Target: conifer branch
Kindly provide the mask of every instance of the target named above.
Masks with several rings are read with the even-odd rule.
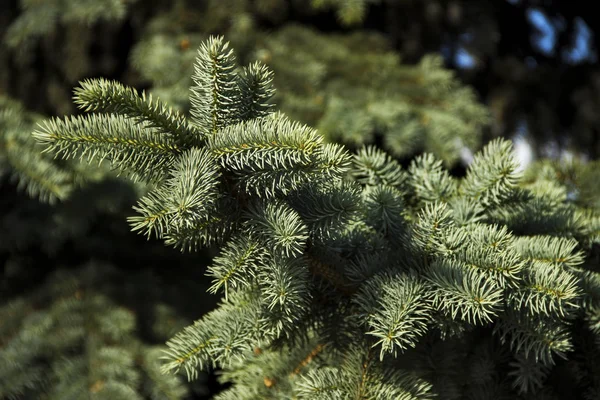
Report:
[[[518,171],[518,165],[511,151],[510,142],[496,139],[485,146],[481,153],[477,154],[469,168],[460,189],[466,195],[478,199],[486,206],[496,205],[509,198],[517,187],[517,183],[521,175]]]
[[[366,189],[363,193],[365,206],[366,220],[368,220],[370,225],[388,239],[399,242],[407,232],[405,220],[403,213],[405,209],[401,192],[392,187],[378,186],[370,189]]]
[[[514,237],[509,233],[505,227],[500,227],[495,225],[479,224],[474,224],[468,228],[469,233],[467,237],[462,241],[463,245],[456,253],[456,258],[464,263],[468,266],[486,274],[495,280],[502,287],[514,286],[521,278],[521,273],[525,263],[518,251],[514,250]],[[464,245],[465,241],[469,244]]]
[[[32,113],[26,112],[19,103],[8,98],[0,96],[0,149],[2,153],[0,157],[0,172],[9,174],[12,180],[17,182],[17,189],[26,191],[31,197],[38,197],[42,202],[54,203],[58,201],[67,199],[82,183],[95,181],[105,176],[108,172],[107,170],[80,166],[75,163],[54,159],[52,155],[47,153],[42,153],[31,133],[36,123],[40,117]]]
[[[353,156],[352,165],[352,173],[356,181],[361,184],[371,186],[384,185],[398,188],[402,188],[407,179],[407,175],[402,169],[398,162],[387,154],[373,146],[367,146],[362,148]]]
[[[298,375],[304,367],[310,363],[318,354],[322,352],[326,345],[320,343],[311,350],[311,351],[298,365],[290,374],[290,376]]]
[[[416,158],[411,163],[409,170],[411,178],[409,182],[417,197],[427,202],[447,202],[456,193],[456,184],[447,171],[442,168],[442,162],[438,160],[431,154],[426,154]]]
[[[451,214],[445,203],[427,203],[424,209],[420,211],[413,229],[415,243],[420,247],[425,254],[429,254],[439,248],[443,248],[443,238],[446,231],[452,227]]]
[[[192,77],[194,84],[191,89],[190,97],[192,121],[205,136],[212,137],[222,128],[238,121],[240,113],[240,103],[239,98],[240,90],[237,81],[235,57],[233,51],[229,46],[229,43],[224,41],[223,37],[211,37],[199,48],[194,69],[194,73]]]
[[[267,327],[273,330],[275,336],[279,337],[284,333],[290,332],[308,311],[311,297],[310,292],[306,290],[309,285],[309,272],[305,260],[289,258],[275,257],[260,268],[258,279],[261,292],[262,303],[266,308],[263,317]]]
[[[244,68],[240,77],[239,85],[241,93],[240,120],[248,120],[263,117],[273,112],[275,106],[270,101],[275,93],[273,85],[273,72],[260,62],[255,62]]]
[[[472,324],[483,324],[491,322],[498,316],[503,307],[503,290],[494,282],[486,279],[484,275],[459,263],[453,263],[446,261],[439,260],[432,263],[426,273],[426,278],[433,286],[432,298],[433,302],[432,307],[440,309],[454,320],[458,318]]]
[[[520,237],[516,240],[515,245],[520,254],[527,260],[551,264],[564,269],[570,269],[584,263],[584,255],[582,251],[577,251],[578,244],[576,240],[558,237],[548,236],[536,236],[534,237]]]
[[[198,222],[207,220],[218,199],[217,187],[220,174],[213,155],[204,149],[193,148],[185,153],[178,159],[170,173],[169,179],[161,186],[142,198],[134,209],[142,215],[128,218],[134,230],[144,231],[149,235],[154,232],[158,237],[162,238],[169,234],[194,227]]]
[[[286,257],[297,256],[301,254],[306,244],[308,237],[307,229],[297,213],[291,208],[283,203],[257,203],[250,206],[248,210],[248,218],[247,224],[274,254]]]
[[[514,305],[515,309],[523,308],[534,314],[542,314],[549,317],[556,316],[563,318],[572,313],[579,307],[579,303],[580,291],[577,278],[568,272],[544,263],[533,262],[525,269],[524,280],[522,284],[515,290],[510,292],[509,299]]]
[[[224,292],[225,299],[227,300],[229,291],[238,289],[249,288],[251,284],[255,283],[257,273],[256,268],[265,254],[256,241],[244,236],[240,236],[231,239],[225,246],[218,257],[214,257],[212,265],[207,269],[207,274],[213,277],[213,284],[208,291],[215,293],[222,288]]]
[[[566,353],[572,350],[573,348],[567,326],[562,322],[542,317],[538,318],[528,318],[525,313],[517,311],[510,311],[503,316],[500,323],[495,327],[495,331],[500,337],[502,343],[508,342],[511,348],[515,353],[523,355],[526,358],[530,358],[545,365],[555,365],[554,356],[566,359]]]
[[[188,123],[187,119],[177,111],[173,110],[158,99],[153,99],[151,94],[147,95],[144,91],[140,96],[135,89],[125,86],[118,82],[101,79],[89,79],[80,83],[80,87],[76,88],[74,92],[74,103],[81,109],[87,112],[94,111],[99,111],[107,113],[124,114],[136,122],[155,129],[159,132],[172,135],[180,146],[188,144],[197,144],[202,142],[202,137],[196,128]]]
[[[369,330],[367,334],[375,337],[377,341],[372,347],[380,347],[380,361],[390,352],[397,358],[398,353],[415,346],[418,338],[426,333],[430,315],[429,305],[425,293],[425,285],[413,276],[406,275],[402,276],[392,276],[378,275],[366,283],[356,295],[353,300],[361,311],[361,319],[365,320]]]
[[[310,234],[316,238],[321,238],[332,235],[332,233],[340,229],[354,218],[359,210],[358,205],[360,201],[359,187],[342,183],[338,185],[326,185],[310,182],[290,194],[289,198],[290,204],[299,214],[308,226]]]
[[[182,149],[171,139],[158,133],[154,130],[135,123],[119,115],[90,115],[74,117],[68,117],[62,120],[56,118],[46,121],[33,133],[34,137],[50,151],[64,158],[73,158],[78,156],[82,159],[101,161],[107,158],[114,168],[121,172],[132,174],[136,178],[145,178],[151,180],[157,180],[162,179]]]

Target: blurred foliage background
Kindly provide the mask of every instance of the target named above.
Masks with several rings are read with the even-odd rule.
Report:
[[[0,2],[0,227],[0,297],[2,313],[15,307],[35,316],[24,321],[5,317],[7,328],[0,331],[0,354],[30,365],[46,366],[54,353],[35,349],[54,346],[55,351],[63,351],[57,344],[33,343],[28,354],[11,353],[10,343],[27,329],[53,313],[60,315],[64,296],[80,296],[85,285],[94,318],[103,318],[105,302],[122,316],[118,344],[137,343],[129,357],[142,359],[171,333],[213,307],[214,299],[204,293],[210,285],[203,276],[204,267],[215,250],[187,255],[131,234],[125,220],[136,198],[148,188],[127,184],[100,166],[59,162],[39,152],[29,135],[39,118],[77,113],[72,101],[72,87],[85,78],[103,76],[150,92],[186,112],[193,60],[199,43],[211,34],[223,34],[232,44],[242,65],[258,59],[274,69],[277,106],[291,117],[316,127],[330,140],[342,142],[355,149],[366,143],[377,143],[405,164],[422,151],[433,152],[460,176],[476,150],[495,136],[511,137],[524,165],[544,156],[550,160],[537,163],[528,175],[533,182],[539,175],[569,185],[584,206],[598,209],[598,158],[600,151],[600,75],[597,44],[600,33],[600,17],[593,2],[581,0],[130,0],[7,0]],[[152,378],[152,367],[141,361],[129,388],[143,398],[151,398],[154,388],[181,385]],[[208,398],[217,385],[213,375],[188,388],[173,389],[174,398]],[[74,361],[91,350],[77,341],[86,333],[73,333],[69,347]],[[57,277],[71,270],[74,281],[57,287]],[[65,365],[54,366],[55,376],[44,385],[57,385]],[[108,280],[121,283],[120,296],[112,297]],[[15,370],[0,369],[0,376],[13,376]],[[97,341],[108,340],[105,332],[98,332]],[[7,396],[0,380],[0,397]]]

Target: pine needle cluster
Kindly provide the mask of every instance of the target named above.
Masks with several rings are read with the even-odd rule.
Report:
[[[130,222],[133,229],[190,252],[207,245],[218,245],[220,252],[206,272],[213,281],[212,292],[224,295],[218,307],[168,340],[163,372],[185,371],[191,380],[210,367],[223,368],[223,380],[233,383],[218,399],[286,398],[311,399],[349,399],[510,398],[552,395],[552,367],[567,360],[579,360],[581,383],[591,393],[598,388],[592,361],[599,342],[600,273],[593,259],[598,243],[598,213],[562,197],[545,181],[529,184],[522,177],[508,141],[494,140],[475,156],[464,178],[450,176],[441,159],[429,153],[416,158],[406,170],[380,149],[368,145],[352,155],[342,145],[327,143],[317,131],[272,110],[272,73],[261,63],[238,69],[231,46],[220,37],[212,37],[199,48],[192,77],[189,120],[158,100],[104,79],[87,81],[76,90],[75,101],[83,109],[97,111],[83,116],[54,119],[40,125],[34,136],[47,150],[66,158],[81,155],[93,161],[107,159],[118,172],[153,183],[155,188],[139,200]],[[581,346],[582,337],[592,338],[592,346]]]

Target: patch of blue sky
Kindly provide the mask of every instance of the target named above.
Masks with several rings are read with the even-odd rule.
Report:
[[[466,49],[461,46],[456,49],[456,50],[453,56],[453,63],[460,69],[469,69],[474,68],[476,64],[475,59]],[[449,62],[452,58],[452,48],[448,45],[441,45],[440,51],[443,57]]]
[[[554,53],[557,36],[556,29],[547,16],[540,10],[536,8],[529,8],[526,13],[530,23],[536,27],[538,31],[532,38],[533,45],[541,52],[549,56]]]
[[[470,69],[474,67],[476,63],[474,58],[467,50],[460,46],[455,53],[455,63],[458,68],[465,69]]]
[[[596,61],[596,54],[591,50],[592,44],[591,42],[592,36],[590,29],[583,19],[578,16],[575,21],[574,35],[575,35],[574,43],[570,49],[563,50],[562,54],[562,58],[569,63],[575,64],[587,61]]]

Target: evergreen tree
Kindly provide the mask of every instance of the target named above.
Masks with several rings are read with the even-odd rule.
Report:
[[[28,41],[33,41],[54,32],[57,24],[91,24],[99,20],[121,20],[126,16],[127,6],[136,0],[61,0],[42,1],[36,0],[20,0],[19,4],[22,12],[10,26],[3,41],[11,48],[26,46]]]
[[[131,5],[135,0],[19,0],[17,1],[3,1],[0,6],[0,94],[17,98],[25,104],[26,108],[51,115],[64,115],[74,112],[69,94],[71,87],[84,77],[103,75],[116,76],[122,62],[120,53],[123,49],[124,27],[132,23]]]
[[[47,120],[33,135],[50,151],[64,158],[79,156],[94,161],[107,159],[118,172],[155,185],[136,205],[137,215],[129,219],[132,229],[187,251],[214,244],[221,249],[206,272],[214,280],[210,292],[223,294],[219,307],[169,339],[164,372],[186,371],[190,379],[212,366],[223,368],[222,380],[234,383],[217,398],[379,399],[478,398],[552,398],[560,393],[551,376],[556,365],[577,370],[578,379],[570,385],[591,399],[599,393],[598,370],[600,275],[597,264],[600,221],[597,211],[585,204],[573,202],[559,184],[545,180],[524,182],[508,141],[494,140],[475,156],[464,178],[453,178],[431,153],[416,158],[407,170],[378,148],[367,146],[352,155],[341,145],[326,143],[315,130],[272,111],[272,73],[259,62],[238,70],[232,49],[221,37],[211,37],[197,52],[190,94],[190,119],[156,99],[115,82],[100,79],[84,81],[75,92],[75,103],[91,114]]]
[[[7,399],[121,399],[125,400],[142,399],[183,399],[189,390],[178,376],[160,374],[161,346],[154,346],[140,341],[136,334],[136,316],[132,310],[116,305],[112,299],[119,296],[113,292],[122,285],[115,285],[115,279],[130,278],[105,265],[95,262],[86,266],[77,273],[64,270],[55,271],[45,284],[27,295],[14,299],[0,308],[2,323],[0,332],[0,398]],[[163,320],[157,321],[156,326],[163,330],[170,324],[172,328],[182,323],[165,304],[155,304],[154,316]],[[138,275],[138,288],[152,281],[142,282]],[[160,330],[153,333],[160,338]]]

